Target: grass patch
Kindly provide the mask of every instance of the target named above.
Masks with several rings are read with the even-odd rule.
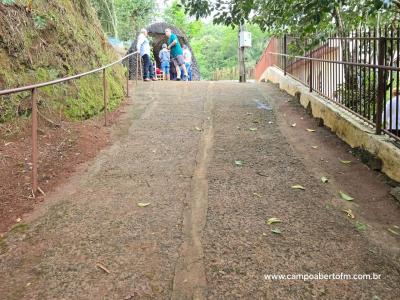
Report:
[[[7,250],[7,244],[4,237],[0,237],[0,254],[2,254],[6,252]]]
[[[25,233],[29,228],[28,224],[20,223],[15,225],[10,229],[10,233]]]

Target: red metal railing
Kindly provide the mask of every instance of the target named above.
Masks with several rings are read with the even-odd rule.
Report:
[[[315,92],[352,113],[375,128],[378,135],[384,133],[400,141],[400,98],[399,94],[400,86],[400,28],[381,29],[373,28],[365,28],[350,32],[343,36],[333,35],[320,42],[309,39],[291,37],[275,38],[271,40],[256,67],[256,77],[258,81],[269,66],[273,65],[283,70],[284,74],[292,77],[307,86],[311,92]]]
[[[271,52],[277,52],[278,48],[278,39],[274,38],[271,38],[268,42],[267,47],[258,61],[255,68],[255,78],[258,82],[263,74],[269,67],[277,64],[277,57],[269,54]]]
[[[135,54],[138,62],[140,58],[138,53],[134,52],[127,55],[120,59],[109,64],[93,70],[72,76],[37,84],[30,85],[22,87],[4,90],[0,91],[0,96],[3,96],[18,93],[29,91],[31,92],[31,103],[32,107],[31,120],[32,123],[31,128],[32,133],[31,137],[32,157],[32,195],[34,198],[38,191],[42,192],[38,184],[38,116],[37,93],[38,89],[45,87],[62,83],[78,79],[95,73],[102,72],[103,78],[103,90],[104,112],[104,123],[106,127],[107,125],[108,95],[106,70],[111,67],[126,60],[127,64],[126,94],[129,98],[129,58]],[[136,75],[136,84],[138,79]],[[138,67],[141,64],[137,63]]]

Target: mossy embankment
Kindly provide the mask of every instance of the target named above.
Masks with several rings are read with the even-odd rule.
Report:
[[[42,82],[86,71],[108,63],[117,59],[117,55],[108,44],[96,15],[88,0],[0,0],[0,90],[15,87]],[[42,88],[39,92],[39,109],[45,110],[46,114],[53,112],[61,113],[71,119],[85,119],[97,114],[103,110],[103,96],[101,72],[69,83]],[[0,97],[0,122],[8,122],[22,116],[29,116],[30,112],[29,92],[14,95]],[[121,64],[107,70],[109,97],[109,109],[115,109],[124,97],[124,71]]]

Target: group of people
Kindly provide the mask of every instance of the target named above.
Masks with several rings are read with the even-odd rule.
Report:
[[[165,34],[168,39],[168,42],[163,44],[159,53],[160,67],[165,80],[183,80],[185,81],[192,80],[192,55],[187,45],[182,47],[176,34],[173,33],[170,28],[165,29]],[[150,43],[148,37],[148,33],[146,29],[142,29],[138,38],[136,48],[142,59],[143,63],[143,81],[156,81],[156,72],[151,57],[151,52]]]

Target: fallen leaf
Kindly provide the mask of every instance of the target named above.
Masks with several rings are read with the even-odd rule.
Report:
[[[235,165],[239,166],[243,165],[243,161],[239,160],[235,160]]]
[[[96,267],[97,267],[102,270],[108,274],[110,274],[110,271],[102,264],[98,262],[96,263]]]
[[[272,228],[274,229],[271,229],[271,232],[275,234],[281,234],[282,233],[280,229],[276,228]]]
[[[311,148],[316,149],[318,149],[318,146],[311,146]]]
[[[316,130],[312,129],[307,128],[306,130],[309,132],[316,132],[314,131]]]
[[[354,199],[354,198],[345,193],[341,191],[339,191],[340,196],[343,200],[348,201],[353,201]]]
[[[327,177],[323,176],[322,175],[321,180],[323,183],[327,183],[329,181]]]
[[[345,210],[341,210],[346,213],[348,217],[350,217],[352,219],[356,218],[355,217],[351,209],[343,209]]]
[[[3,145],[7,146],[11,144],[13,144],[13,142],[8,142]]]
[[[303,186],[299,185],[294,185],[290,188],[294,189],[298,189],[305,190],[305,188]]]
[[[260,198],[263,196],[259,194],[254,192],[253,195],[254,195]]]
[[[395,231],[396,230],[394,230],[390,228],[388,228],[388,231],[396,235],[400,236],[400,233]]]
[[[281,223],[282,221],[280,219],[273,217],[271,219],[270,217],[267,221],[267,224],[270,225],[276,223]]]
[[[258,120],[253,120],[252,122],[256,124],[260,123],[260,121]]]
[[[146,207],[150,205],[150,203],[142,203],[140,202],[136,204],[140,207]]]
[[[202,131],[202,129],[198,127],[196,127],[194,128],[198,131]]]
[[[257,128],[249,128],[250,131],[257,131]]]
[[[292,127],[296,127],[296,125],[298,124],[294,123],[290,126]]]
[[[349,164],[353,161],[345,160],[341,160],[339,161],[343,164]]]
[[[17,218],[16,221],[16,222],[20,223],[18,222],[21,222],[22,219],[21,218]]]

